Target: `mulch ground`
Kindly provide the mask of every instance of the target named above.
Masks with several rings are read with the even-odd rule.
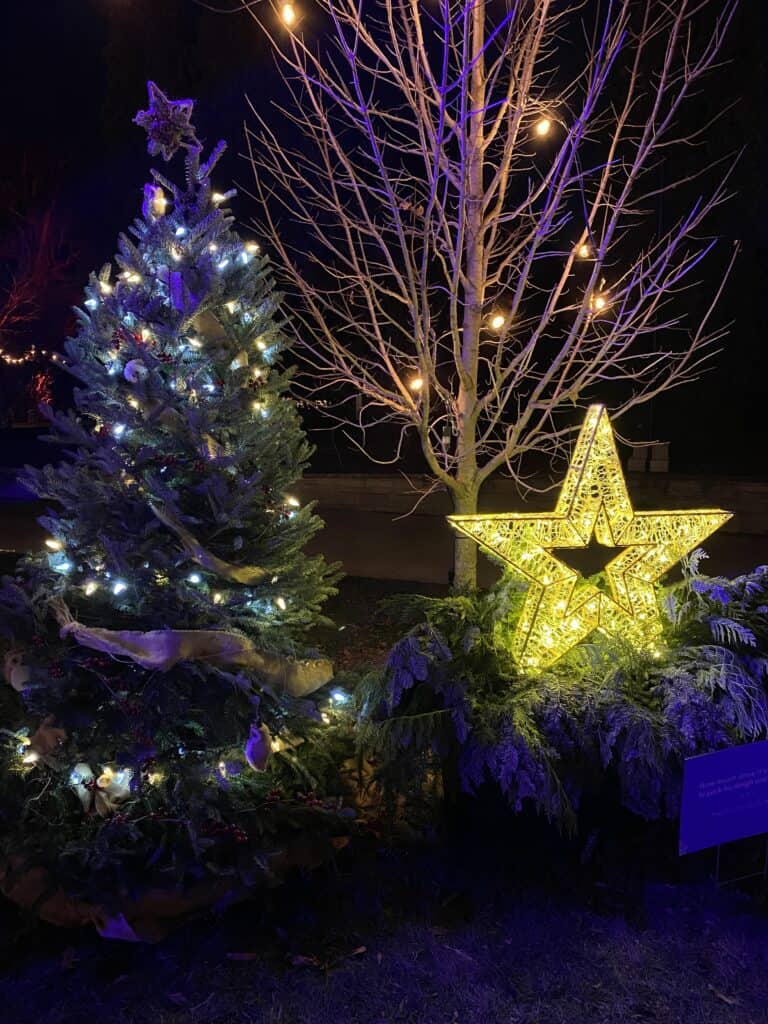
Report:
[[[512,819],[490,799],[486,807],[458,810],[429,843],[401,850],[382,846],[342,852],[337,863],[221,913],[194,921],[156,947],[100,941],[91,930],[68,932],[23,919],[9,905],[0,905],[0,1019],[19,1024],[365,1024],[628,1024],[635,1021],[669,1024],[764,1024],[768,1021],[768,923],[766,886],[758,877],[749,889],[718,888],[710,878],[713,860],[707,853],[676,863],[673,830],[631,825],[617,841],[612,824],[603,822],[594,834],[568,839],[531,815]],[[375,612],[379,599],[416,588],[403,584],[348,579],[327,610],[334,623],[314,636],[343,671],[381,662],[401,628],[389,616]]]

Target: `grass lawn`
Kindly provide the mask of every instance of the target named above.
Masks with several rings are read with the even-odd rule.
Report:
[[[439,840],[400,850],[384,848],[345,849],[335,865],[258,896],[251,902],[193,922],[156,947],[100,941],[91,930],[71,933],[24,921],[9,906],[0,906],[2,1022],[21,1024],[383,1024],[621,1024],[644,1021],[662,1024],[766,1024],[768,1020],[768,924],[764,886],[748,893],[716,888],[707,878],[712,861],[707,853],[676,864],[673,828],[605,822],[569,841],[531,815],[512,820],[493,802],[468,804],[444,824]],[[371,614],[378,598],[407,589],[407,585],[349,579],[328,611],[338,626],[318,631],[317,638],[343,669],[381,658],[398,632],[394,622]]]

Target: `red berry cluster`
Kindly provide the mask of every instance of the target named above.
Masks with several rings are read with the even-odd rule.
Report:
[[[126,824],[129,820],[128,815],[121,813],[116,813],[112,816],[111,820],[113,824],[120,825]]]
[[[193,472],[200,474],[204,474],[207,470],[206,463],[201,460],[197,460],[193,463],[192,468]]]
[[[161,456],[158,461],[163,465],[170,467],[175,466],[179,460],[177,455],[172,454]]]
[[[313,792],[305,794],[301,793],[297,794],[297,800],[307,806],[314,807],[323,806],[323,801],[317,797],[317,795]]]
[[[48,673],[51,679],[62,679],[65,674],[63,667],[59,663],[49,666]]]
[[[248,834],[239,826],[235,824],[227,824],[221,820],[208,819],[202,826],[200,831],[203,836],[226,839],[227,838],[231,839],[238,844],[242,844],[248,842]]]
[[[80,665],[85,668],[94,671],[99,671],[107,667],[110,663],[109,659],[98,656],[88,656],[80,659]]]
[[[274,806],[282,800],[282,793],[280,789],[272,789],[267,794],[265,801],[266,805],[270,806]]]

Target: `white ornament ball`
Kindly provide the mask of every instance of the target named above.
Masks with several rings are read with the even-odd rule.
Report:
[[[126,363],[123,371],[125,379],[130,383],[136,383],[140,380],[144,379],[148,374],[148,370],[145,364],[140,359],[132,359]]]

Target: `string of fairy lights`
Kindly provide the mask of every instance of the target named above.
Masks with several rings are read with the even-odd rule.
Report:
[[[8,352],[0,347],[0,360],[8,365],[15,366],[42,361],[49,360],[55,363],[59,362],[61,358],[59,353],[43,348],[39,348],[33,344],[23,351],[18,353]]]
[[[610,296],[601,283],[600,288],[586,296],[586,304],[590,318],[605,314],[610,310]],[[487,314],[485,319],[486,327],[495,333],[500,334],[508,328],[510,321],[510,312],[498,305]],[[534,141],[543,141],[552,136],[556,129],[556,124],[552,117],[543,115],[533,123],[532,134]],[[580,262],[593,261],[596,257],[594,250],[589,241],[584,239],[585,231],[582,235],[582,239],[573,246],[573,257]],[[407,376],[407,386],[416,396],[423,390],[425,383],[423,375],[417,370],[410,370]]]

